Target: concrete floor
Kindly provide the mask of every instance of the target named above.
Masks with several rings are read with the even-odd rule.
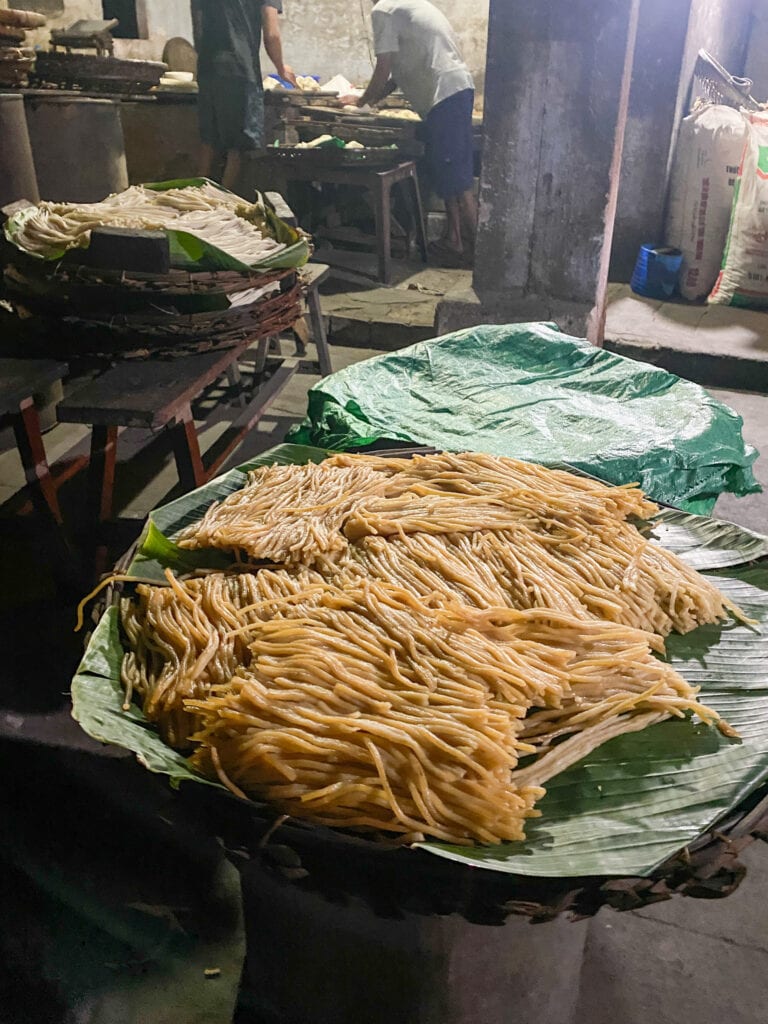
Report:
[[[0,804],[16,823],[0,846],[3,907],[16,919],[0,940],[0,1021],[50,1024],[228,1024],[232,1019],[244,949],[237,874],[213,849],[194,811],[171,795],[167,787],[128,759],[90,743],[69,719],[64,691],[77,641],[47,650],[52,618],[25,624],[38,675],[31,686],[47,687],[45,701],[15,691],[15,701],[0,712]],[[587,924],[557,923],[557,962],[539,961],[547,998],[511,997],[499,1020],[520,1024],[675,1024],[695,1020],[701,1024],[757,1024],[766,1020],[763,978],[768,974],[768,846],[759,842],[746,852],[747,879],[735,895],[723,901],[677,900],[625,915],[605,910]],[[148,438],[129,431],[121,440],[119,502],[122,513],[139,519],[175,491],[175,471],[170,454],[159,449],[148,466],[131,459]],[[514,922],[503,929],[489,931],[452,924],[459,968],[469,984],[490,961],[514,963],[524,955],[527,931]],[[229,462],[232,466],[276,444],[304,412],[307,388],[318,379],[308,368],[295,378]],[[744,417],[746,439],[768,453],[768,397],[742,392],[714,392]],[[716,514],[759,530],[768,530],[768,497],[760,495],[745,499],[721,498]],[[0,500],[10,496],[22,482],[13,451],[0,455]],[[45,439],[54,456],[83,441],[80,429],[59,425]],[[581,971],[557,989],[562,956],[585,943]],[[336,369],[377,353],[370,349],[334,346],[332,352]],[[757,474],[768,487],[768,460],[757,462]],[[545,925],[536,927],[537,947],[547,949]],[[262,1024],[262,1019],[242,1009],[238,1021]],[[204,968],[221,969],[221,976],[207,980]],[[487,1024],[491,1017],[470,1015],[471,1024]],[[210,428],[204,440],[211,441],[218,428]],[[66,637],[66,622],[55,627]],[[199,901],[203,891],[216,899]],[[369,1024],[363,1011],[358,1024]]]
[[[751,392],[737,391],[709,388],[709,392],[738,413],[744,421],[744,439],[761,453],[754,466],[755,476],[764,489],[763,494],[755,494],[740,498],[730,495],[724,495],[719,499],[714,512],[716,517],[743,525],[760,532],[768,532],[768,396]]]
[[[717,305],[695,304],[679,300],[667,302],[644,298],[633,293],[628,285],[617,283],[609,285],[606,323],[606,347],[622,355],[653,363],[681,376],[712,387],[743,388],[768,393],[768,312]]]

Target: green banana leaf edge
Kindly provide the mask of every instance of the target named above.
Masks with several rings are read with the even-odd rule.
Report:
[[[726,595],[756,621],[754,627],[732,621],[668,639],[667,658],[682,675],[702,690],[702,700],[723,715],[741,734],[737,742],[692,719],[663,722],[644,731],[614,739],[553,780],[539,806],[541,817],[528,822],[526,842],[470,848],[435,842],[420,844],[424,851],[474,867],[519,875],[551,877],[646,875],[738,806],[748,794],[768,779],[768,563],[768,538],[735,525],[667,509],[649,526],[655,539],[713,578]],[[116,608],[109,608],[96,627],[72,685],[73,716],[91,737],[132,751],[148,770],[168,775],[173,785],[188,782],[223,788],[196,774],[181,755],[167,747],[136,705],[123,712],[120,668],[123,652]],[[212,504],[243,485],[248,470],[270,463],[297,464],[322,461],[329,453],[325,450],[285,444],[151,513],[128,574],[143,580],[162,580],[166,566],[180,572],[223,564],[217,552],[185,553],[171,538]]]

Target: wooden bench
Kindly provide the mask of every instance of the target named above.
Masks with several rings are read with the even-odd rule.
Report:
[[[266,365],[270,336],[257,339],[245,339],[236,346],[224,350],[166,360],[126,361],[109,370],[71,394],[57,407],[60,422],[87,424],[92,427],[88,479],[88,510],[90,522],[102,523],[112,518],[118,437],[122,429],[133,427],[170,432],[179,479],[186,491],[201,486],[214,475],[283,389],[299,367],[299,358],[287,358],[250,401],[241,408],[216,444],[216,456],[204,463],[192,412],[192,403],[211,385],[226,375],[233,386],[241,384],[238,363],[252,353],[255,373],[261,374]],[[300,274],[310,319],[312,340],[316,343],[321,374],[331,373],[331,360],[320,307],[319,285],[329,274],[328,266],[318,264],[305,267]]]
[[[61,526],[62,519],[57,496],[57,488],[47,461],[38,415],[33,396],[44,391],[53,384],[63,379],[69,369],[65,363],[48,360],[4,359],[0,360],[0,415],[9,417],[12,421],[16,443],[34,508],[46,518]]]
[[[210,479],[263,414],[298,368],[298,359],[287,359],[235,418],[218,444],[216,458],[206,464],[202,458],[191,406],[193,401],[209,386],[225,375],[229,367],[236,363],[254,342],[246,339],[238,346],[222,351],[182,357],[166,361],[156,360],[132,361],[119,364],[76,391],[59,405],[58,417],[61,422],[88,424],[92,429],[88,479],[88,508],[90,521],[100,523],[112,518],[114,483],[118,438],[121,428],[140,427],[154,431],[170,431],[179,478],[186,491],[200,486]]]
[[[237,345],[221,350],[171,359],[125,360],[60,401],[56,415],[61,423],[82,423],[91,427],[90,457],[88,461],[88,522],[99,523],[111,520],[113,512],[118,440],[121,429],[138,427],[157,432],[170,432],[179,480],[186,491],[202,485],[215,474],[299,369],[299,358],[285,358],[281,366],[238,412],[216,444],[216,457],[204,463],[191,405],[211,384],[226,376],[233,387],[241,384],[239,362],[247,355],[252,358],[255,373],[261,375],[265,367],[271,337],[245,339]],[[319,297],[319,287],[328,277],[331,268],[321,263],[306,265],[301,271],[301,283],[322,376],[332,373],[331,358]],[[44,478],[45,493],[55,505],[55,486]],[[42,451],[40,442],[35,451]]]

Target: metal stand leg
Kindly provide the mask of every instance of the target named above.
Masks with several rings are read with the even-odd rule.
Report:
[[[333,372],[327,337],[323,320],[318,287],[314,286],[308,290],[306,298],[311,325],[312,334],[317,350],[321,376],[325,377]]]

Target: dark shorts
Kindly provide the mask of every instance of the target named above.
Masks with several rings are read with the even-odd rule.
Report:
[[[423,134],[426,150],[426,159],[433,189],[441,199],[448,199],[456,197],[471,189],[474,181],[474,155],[472,117],[475,91],[468,89],[451,96],[437,105],[428,113],[424,126]]]
[[[198,104],[199,128],[202,141],[218,152],[233,150],[244,151],[256,150],[264,147],[264,100],[262,84],[233,76],[207,74],[200,77]]]

